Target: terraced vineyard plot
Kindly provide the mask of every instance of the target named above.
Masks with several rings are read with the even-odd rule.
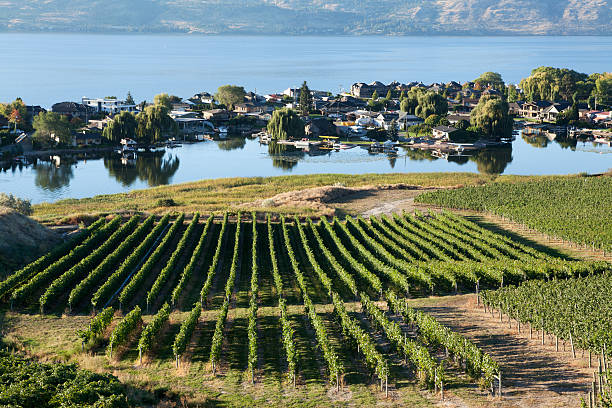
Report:
[[[93,322],[85,342],[103,341],[128,352],[107,354],[111,362],[130,361],[144,370],[151,364],[165,371],[204,376],[210,383],[237,373],[244,383],[266,384],[271,380],[283,388],[318,386],[334,387],[339,393],[348,386],[365,385],[376,398],[399,392],[410,383],[439,393],[450,383],[459,383],[450,372],[463,372],[486,390],[498,389],[500,367],[472,343],[436,322],[433,318],[406,307],[404,297],[492,289],[535,279],[552,279],[601,274],[610,268],[608,264],[557,259],[487,230],[453,214],[399,214],[367,219],[304,221],[283,218],[280,223],[252,215],[224,215],[223,220],[180,214],[174,217],[119,220],[98,223],[82,243],[89,251],[74,249],[66,260],[56,260],[65,249],[29,268],[33,279],[9,282],[22,294],[13,306],[37,311],[45,294],[60,283],[67,296],[57,296],[42,310],[49,313],[90,314],[91,306],[111,317],[113,307],[116,315],[100,330]],[[458,366],[457,370],[447,370],[449,365]]]

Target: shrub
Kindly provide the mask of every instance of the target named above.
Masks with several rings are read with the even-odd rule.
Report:
[[[32,214],[31,202],[28,200],[17,198],[10,194],[8,195],[4,193],[0,193],[0,206],[8,207],[24,215],[28,216]]]
[[[172,207],[177,205],[175,201],[171,198],[161,198],[157,200],[156,205],[158,207]]]

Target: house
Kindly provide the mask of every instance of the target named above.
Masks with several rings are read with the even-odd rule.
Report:
[[[306,135],[313,137],[326,136],[335,136],[339,134],[337,127],[332,121],[326,118],[316,118],[311,120],[307,123],[305,127],[305,131]]]
[[[547,107],[542,110],[541,115],[541,120],[551,122],[555,122],[560,113],[565,111],[571,107],[571,104],[568,102],[557,102],[559,103],[554,103]]]
[[[79,146],[83,146],[100,145],[102,142],[102,138],[100,132],[88,132],[80,132],[75,135],[75,145]]]
[[[32,121],[34,117],[38,115],[39,113],[46,112],[46,109],[45,109],[40,106],[33,106],[27,105],[26,108],[28,120]]]
[[[448,120],[450,124],[454,125],[463,120],[467,121],[469,124],[470,120],[470,115],[468,114],[454,113],[456,114],[450,114],[447,116],[447,120]]]
[[[81,104],[74,102],[62,102],[52,105],[52,112],[72,118],[79,118],[85,121],[89,118],[87,117],[97,112],[95,108],[87,105]]]
[[[520,101],[515,101],[517,102],[511,102],[507,105],[509,105],[509,115],[517,116],[521,113],[520,112],[522,109],[524,102]]]
[[[399,118],[399,114],[396,112],[381,112],[377,117],[376,115],[375,121],[379,128],[380,127],[386,129],[388,129],[390,125],[393,120],[397,121]]]
[[[228,121],[231,117],[232,116],[230,112],[224,109],[213,109],[211,110],[203,111],[202,113],[202,117],[207,120],[211,121],[215,121],[219,122]]]
[[[319,105],[319,109],[323,112],[327,114],[334,113],[348,113],[367,106],[367,102],[363,100],[350,96],[344,96],[333,100]]]
[[[183,117],[178,117],[174,119],[177,124],[179,131],[184,135],[188,135],[206,132],[214,130],[214,125],[210,122],[206,120],[201,118]]]
[[[432,133],[433,131],[433,138],[443,140],[450,140],[452,134],[455,132],[460,131],[457,129],[452,127],[446,126],[438,126],[434,128],[433,127]]]
[[[419,117],[405,112],[401,112],[398,117],[397,121],[401,128],[405,130],[409,127],[419,125],[423,123],[424,121],[423,119]]]
[[[101,130],[105,128],[109,123],[113,121],[113,118],[110,116],[108,116],[103,119],[99,120],[89,120],[87,126],[90,129],[97,129]]]
[[[354,97],[367,99],[371,98],[375,90],[379,97],[385,97],[390,88],[390,87],[378,81],[375,81],[369,84],[361,83],[356,83],[351,86],[351,93]]]
[[[188,99],[191,101],[195,103],[196,104],[210,104],[214,103],[214,96],[207,92],[202,92],[196,94],[190,98]]]
[[[265,112],[267,107],[264,103],[250,102],[242,103],[234,106],[234,112],[240,114],[254,113],[258,113]]]
[[[132,104],[128,104],[124,101],[119,100],[115,98],[92,98],[82,97],[82,104],[90,107],[94,108],[96,112],[103,112],[112,113],[112,114],[124,111],[133,112],[137,111],[136,105]]]

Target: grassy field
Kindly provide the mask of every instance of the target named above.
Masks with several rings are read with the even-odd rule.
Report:
[[[139,405],[166,404],[197,406],[434,406],[440,401],[432,386],[436,380],[425,371],[424,360],[443,370],[446,394],[474,406],[487,406],[493,399],[476,384],[488,385],[487,374],[479,368],[468,373],[457,362],[457,355],[450,347],[451,358],[445,357],[444,346],[414,329],[424,322],[408,322],[406,315],[392,308],[393,294],[415,296],[473,291],[478,283],[481,289],[543,276],[544,269],[550,278],[593,272],[602,265],[565,260],[562,254],[545,252],[499,234],[492,233],[458,216],[448,215],[400,215],[309,224],[259,222],[253,226],[250,217],[243,217],[239,227],[234,218],[221,222],[195,221],[158,230],[142,221],[138,229],[110,222],[81,240],[80,249],[74,249],[54,268],[52,259],[2,295],[13,310],[2,309],[3,342],[41,359],[77,362],[82,368],[114,374],[131,387],[133,401]],[[108,303],[117,309],[112,323],[83,350],[77,332],[87,328],[95,292],[111,281],[124,257],[112,258],[114,252],[137,253],[141,244],[164,249],[145,275],[134,274],[125,281],[121,277],[100,301],[98,310]],[[140,362],[137,347],[143,328],[151,325],[155,314],[173,294],[189,265],[193,266],[167,320]],[[141,322],[110,357],[107,348],[111,334],[123,323],[123,316],[138,305],[145,311]],[[193,305],[203,308],[177,369],[172,346]],[[293,389],[286,347],[281,300],[287,305],[285,318],[291,330],[289,337],[295,348],[297,388]],[[67,307],[78,284],[92,276],[101,270],[80,300]],[[380,391],[378,367],[388,371],[389,396]],[[337,392],[330,356],[335,354],[343,385]],[[255,384],[251,384],[248,362],[252,347],[255,351]],[[124,298],[121,282],[136,281],[135,289]],[[157,244],[141,237],[151,230],[161,234]],[[222,334],[218,357],[213,353],[215,332]],[[405,350],[406,340],[421,352],[419,359]],[[160,280],[161,288],[151,302],[144,301]],[[169,262],[174,262],[169,277],[161,279]],[[364,337],[347,330],[350,321]],[[394,337],[392,327],[396,327],[405,338]],[[377,364],[364,353],[380,355]],[[40,303],[44,298],[46,314],[40,315]],[[201,298],[206,282],[210,282],[210,290]],[[53,287],[58,296],[44,297]],[[191,256],[201,243],[201,256]],[[257,307],[254,316],[249,313],[254,301]],[[212,372],[211,362],[216,360],[216,374]],[[226,304],[229,310],[225,318],[222,312]],[[133,271],[146,269],[146,263]],[[128,243],[124,248],[114,242]]]
[[[50,204],[46,203],[34,206],[34,218],[46,222],[63,222],[78,219],[78,215],[125,212],[143,212],[162,213],[172,210],[190,212],[199,211],[205,213],[216,211],[235,210],[239,209],[245,211],[255,210],[263,212],[268,210],[287,214],[317,215],[310,208],[267,208],[259,206],[255,208],[247,204],[259,199],[264,199],[284,192],[328,185],[339,183],[348,187],[371,185],[404,183],[413,185],[441,187],[464,185],[476,185],[493,181],[491,176],[468,173],[398,173],[394,174],[372,174],[352,175],[330,174],[295,176],[239,178],[231,178],[207,180],[134,191],[122,194],[102,195],[84,199],[69,199]],[[175,204],[169,208],[164,200],[173,199]]]

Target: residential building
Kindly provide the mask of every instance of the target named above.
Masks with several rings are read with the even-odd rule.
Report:
[[[405,112],[401,112],[399,115],[397,120],[399,125],[401,129],[406,130],[408,127],[422,124],[424,121],[423,119],[419,117]]]
[[[352,85],[351,89],[351,93],[354,97],[367,99],[371,98],[375,90],[379,97],[385,97],[390,87],[378,81],[375,81],[369,84],[361,83],[356,83]]]
[[[210,110],[204,111],[202,113],[202,117],[207,120],[221,122],[229,120],[232,116],[230,112],[224,109],[214,109]]]
[[[87,121],[88,117],[98,111],[95,108],[90,106],[74,102],[61,102],[53,105],[52,108],[52,112],[67,116],[70,118],[74,118],[76,117],[81,119]]]
[[[124,111],[133,112],[137,111],[136,105],[132,104],[128,104],[124,101],[113,98],[92,98],[82,97],[82,104],[94,108],[98,112],[116,113]]]
[[[452,127],[446,126],[438,126],[434,128],[433,128],[432,132],[433,134],[433,138],[443,140],[450,140],[450,138],[453,133],[458,131],[458,129]]]
[[[336,125],[330,120],[326,118],[316,118],[311,120],[306,124],[305,129],[305,133],[310,136],[314,137],[325,136],[334,136],[338,135],[338,130]]]
[[[80,132],[75,135],[74,142],[76,146],[83,146],[100,145],[102,142],[102,138],[100,132]]]
[[[201,118],[183,117],[178,117],[174,119],[178,126],[179,131],[184,135],[201,133],[209,131],[213,131],[214,125],[210,122],[206,120]]]

